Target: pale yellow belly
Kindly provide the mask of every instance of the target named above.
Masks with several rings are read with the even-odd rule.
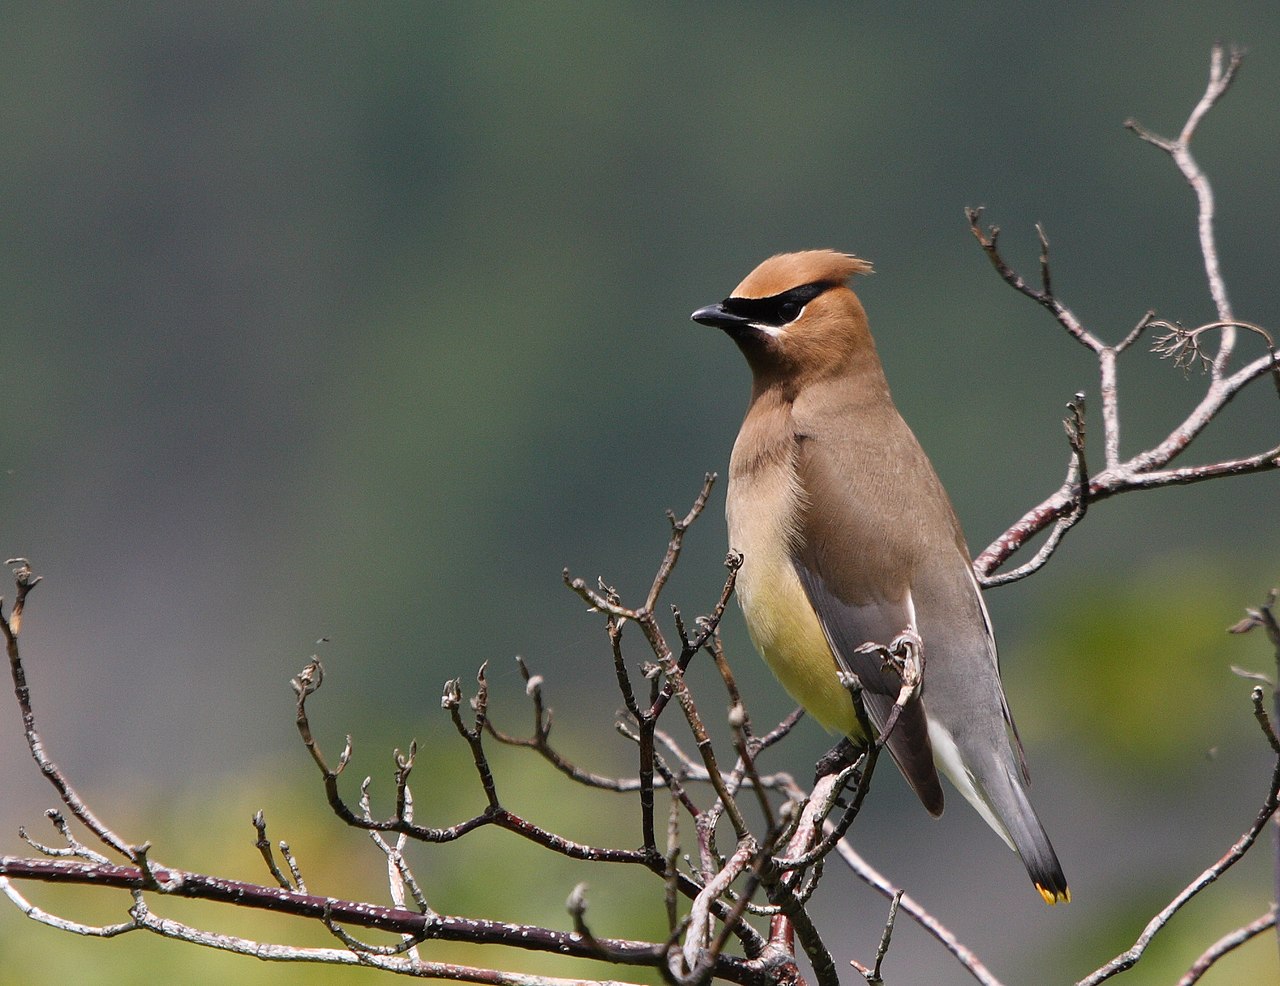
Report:
[[[784,522],[790,514],[783,490],[771,490],[751,483],[752,501],[731,495],[727,514],[731,548],[744,556],[735,589],[753,642],[787,692],[829,731],[859,739],[861,735],[850,696],[839,680],[836,662],[823,630],[789,557]]]

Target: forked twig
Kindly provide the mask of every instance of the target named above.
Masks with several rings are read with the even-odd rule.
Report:
[[[999,249],[999,227],[983,225],[981,208],[966,210],[971,232],[1003,281],[1051,312],[1068,334],[1094,353],[1098,360],[1104,468],[1080,483],[1074,466],[1063,486],[1011,526],[974,559],[975,573],[983,587],[1001,585],[1037,570],[1055,550],[1086,504],[1127,492],[1195,482],[1280,468],[1280,444],[1251,456],[1174,469],[1170,465],[1242,389],[1264,374],[1271,374],[1280,397],[1280,359],[1268,333],[1260,327],[1234,318],[1220,266],[1214,230],[1214,203],[1211,183],[1190,152],[1190,142],[1201,120],[1227,91],[1238,71],[1244,53],[1239,49],[1213,48],[1208,86],[1176,139],[1159,137],[1131,120],[1125,125],[1144,140],[1168,152],[1197,197],[1199,242],[1209,288],[1218,316],[1214,322],[1186,331],[1148,312],[1118,345],[1109,345],[1088,329],[1054,293],[1049,269],[1048,239],[1042,227],[1036,226],[1040,247],[1040,287],[1033,286],[1006,261]],[[1219,333],[1218,351],[1211,357],[1202,357],[1210,370],[1210,381],[1197,406],[1158,443],[1125,459],[1122,455],[1116,358],[1151,325],[1165,327],[1173,333],[1157,340],[1157,349],[1181,364],[1200,357],[1199,340],[1208,331]],[[1230,367],[1238,329],[1247,329],[1264,340],[1267,352],[1234,370]],[[1048,527],[1054,531],[1032,562],[1002,577],[995,574],[1011,555]]]

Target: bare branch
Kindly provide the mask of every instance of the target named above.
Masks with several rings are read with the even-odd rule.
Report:
[[[855,968],[866,980],[869,986],[883,986],[884,982],[881,972],[881,967],[891,941],[892,933],[903,894],[901,890],[893,895],[885,925],[876,953],[873,966],[868,968],[857,962],[853,963]]]
[[[350,757],[350,737],[336,771],[330,767],[311,731],[306,708],[306,699],[318,689],[322,675],[314,673],[319,664],[314,659],[293,682],[298,698],[296,714],[297,725],[304,742],[321,772],[330,806],[336,815],[353,828],[369,831],[402,833],[413,839],[430,843],[452,842],[483,826],[492,825],[505,829],[557,853],[573,858],[602,862],[630,863],[653,869],[661,867],[661,856],[643,851],[588,846],[564,838],[544,829],[501,806],[496,800],[496,792],[481,745],[477,747],[478,737],[483,727],[483,702],[478,703],[475,725],[467,727],[457,710],[462,699],[457,681],[447,683],[442,702],[471,747],[474,758],[478,756],[477,773],[488,780],[487,793],[492,795],[489,806],[480,813],[446,828],[432,828],[419,825],[400,814],[388,819],[372,819],[356,813],[344,800],[338,788],[338,776]]]
[[[1067,406],[1069,413],[1063,424],[1072,453],[1064,486],[1074,487],[1075,497],[1072,509],[1058,517],[1048,537],[1031,560],[1016,569],[996,575],[978,576],[979,586],[984,589],[1000,586],[1029,576],[1045,565],[1070,530],[1083,519],[1087,511],[1090,480],[1085,454],[1086,438],[1085,413],[1085,395],[1079,391]]]
[[[15,694],[17,699],[29,752],[42,773],[55,789],[66,808],[100,841],[126,858],[135,861],[139,859],[140,847],[130,844],[102,822],[81,798],[58,766],[48,755],[37,727],[31,699],[31,694],[19,649],[18,641],[27,594],[42,580],[42,576],[34,575],[26,558],[12,558],[5,563],[13,565],[16,588],[15,600],[9,618],[0,613],[0,632],[5,640]]]
[[[1143,139],[1169,154],[1196,196],[1198,203],[1198,232],[1207,281],[1219,319],[1226,324],[1213,367],[1215,380],[1223,375],[1235,341],[1233,316],[1219,262],[1213,223],[1215,208],[1212,186],[1190,152],[1190,143],[1201,121],[1229,89],[1241,65],[1244,53],[1243,49],[1233,46],[1228,54],[1221,44],[1215,44],[1211,53],[1210,76],[1204,93],[1192,111],[1176,139],[1162,138],[1147,130],[1133,120],[1126,121],[1126,127]]]
[[[1280,740],[1266,710],[1264,703],[1264,692],[1261,686],[1256,686],[1252,689],[1251,698],[1253,703],[1255,719],[1275,753],[1280,757]]]
[[[686,967],[691,970],[697,966],[701,951],[709,946],[711,926],[711,903],[719,899],[727,890],[729,886],[751,866],[758,849],[753,839],[744,839],[721,869],[696,897],[690,912],[683,953]]]
[[[717,477],[715,473],[707,473],[701,489],[689,511],[683,518],[678,520],[670,510],[667,515],[671,526],[671,535],[667,551],[650,588],[645,604],[645,609],[651,612],[655,609],[660,595],[671,575],[681,552],[684,534],[692,523],[698,518],[704,508]]]
[[[420,937],[424,940],[466,941],[590,958],[596,956],[579,935],[536,926],[454,916],[425,914],[404,909],[312,895],[160,867],[154,873],[162,893],[179,897],[219,902],[322,920],[327,916],[346,925]],[[19,858],[0,855],[0,877],[138,890],[146,889],[146,877],[138,867]],[[662,944],[618,939],[599,939],[613,952],[613,961],[624,964],[658,966],[666,952]],[[744,959],[721,955],[715,962],[715,975],[750,986],[762,982],[760,974]]]
[[[1193,986],[1218,961],[1227,954],[1264,932],[1276,927],[1277,917],[1276,908],[1274,904],[1270,910],[1259,918],[1225,935],[1202,954],[1179,981],[1178,986]]]
[[[292,885],[279,868],[274,857],[271,844],[267,837],[265,815],[260,809],[254,816],[253,823],[258,836],[255,845],[264,859],[270,873],[280,887],[285,890],[293,889]]]
[[[1219,46],[1213,48],[1208,86],[1176,139],[1157,136],[1131,120],[1126,125],[1144,140],[1168,152],[1197,197],[1199,238],[1207,282],[1218,316],[1216,321],[1187,331],[1148,312],[1117,346],[1109,346],[1085,329],[1053,292],[1048,267],[1048,245],[1042,227],[1036,226],[1041,245],[1041,288],[1033,287],[1005,261],[998,248],[998,226],[983,227],[981,209],[967,209],[970,230],[1004,281],[1051,312],[1068,332],[1098,357],[1105,469],[1075,490],[1070,477],[1058,491],[1029,511],[977,556],[974,570],[983,586],[1005,584],[993,574],[1013,554],[1044,529],[1054,527],[1047,551],[1011,575],[1022,577],[1043,565],[1073,521],[1069,520],[1080,505],[1126,492],[1280,468],[1280,448],[1227,461],[1174,469],[1169,466],[1244,387],[1262,374],[1270,371],[1280,396],[1280,361],[1269,333],[1257,325],[1234,319],[1219,263],[1214,232],[1214,205],[1211,184],[1190,153],[1189,144],[1201,120],[1226,92],[1237,73],[1244,52]],[[1156,343],[1156,350],[1185,369],[1194,361],[1203,361],[1210,371],[1210,382],[1197,407],[1158,444],[1125,460],[1121,457],[1117,357],[1152,324],[1168,330]],[[1268,354],[1231,373],[1229,365],[1238,329],[1248,330],[1265,340]],[[1210,331],[1219,333],[1218,350],[1211,358],[1201,352],[1199,339]]]
[[[1048,239],[1042,227],[1036,226],[1041,247],[1040,262],[1042,284],[1039,289],[1032,286],[1005,261],[998,248],[999,226],[982,226],[983,208],[967,208],[966,213],[971,232],[998,273],[1010,286],[1048,310],[1069,334],[1083,345],[1096,353],[1105,348],[1099,339],[1085,329],[1079,319],[1052,293],[1048,261]]]
[[[23,915],[42,924],[60,930],[87,937],[111,938],[139,929],[139,925],[134,921],[122,922],[110,925],[100,926],[88,925],[70,920],[50,913],[33,904],[15,888],[13,884],[6,876],[0,876],[0,892],[4,893]]]
[[[1130,968],[1140,960],[1152,941],[1178,911],[1203,890],[1214,882],[1245,855],[1280,807],[1280,759],[1270,779],[1267,794],[1253,824],[1230,848],[1227,852],[1189,884],[1150,920],[1133,945],[1106,964],[1078,982],[1076,986],[1094,986]]]
[[[984,986],[1002,986],[1001,982],[989,971],[976,954],[910,895],[903,892],[901,888],[894,885],[873,867],[844,839],[836,845],[836,851],[849,868],[861,879],[884,896],[891,899],[900,894],[900,908],[956,958],[975,980]]]

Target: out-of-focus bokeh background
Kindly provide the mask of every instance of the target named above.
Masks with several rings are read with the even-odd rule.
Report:
[[[384,895],[376,851],[328,816],[316,776],[293,730],[290,677],[318,649],[330,675],[312,710],[331,755],[354,734],[353,784],[370,772],[386,809],[392,748],[419,739],[418,818],[444,824],[480,807],[465,753],[438,706],[442,682],[489,662],[496,714],[514,730],[527,722],[514,654],[545,675],[561,745],[590,768],[625,772],[630,751],[610,729],[617,701],[601,624],[560,583],[560,569],[607,578],[635,599],[666,543],[664,508],[686,509],[707,470],[723,472],[748,392],[747,368],[724,337],[687,321],[691,309],[724,296],[757,261],[778,250],[830,245],[872,258],[879,272],[859,285],[899,404],[946,481],[976,551],[1060,483],[1067,458],[1059,418],[1076,389],[1098,396],[1090,355],[998,280],[966,230],[962,208],[985,204],[1012,261],[1035,273],[1035,221],[1052,237],[1056,289],[1096,333],[1117,340],[1149,308],[1188,325],[1211,319],[1189,192],[1167,158],[1120,127],[1132,115],[1157,132],[1175,133],[1202,92],[1213,40],[1251,48],[1237,87],[1200,127],[1195,150],[1215,183],[1224,274],[1239,316],[1280,328],[1274,232],[1280,224],[1280,14],[1272,3],[1031,5],[212,4],[7,6],[0,46],[0,297],[3,301],[0,552],[29,556],[46,581],[32,598],[23,643],[41,727],[51,752],[105,818],[168,864],[264,881],[248,821],[258,808],[297,852],[315,893]],[[1069,908],[1043,908],[1016,861],[961,803],[934,824],[886,769],[852,838],[1011,983],[1070,982],[1130,943],[1150,915],[1250,824],[1270,772],[1236,665],[1267,670],[1265,642],[1222,633],[1278,579],[1280,480],[1274,474],[1099,503],[1045,572],[990,595],[1010,695],[1032,761],[1036,794],[1076,893]],[[462,845],[413,855],[437,910],[566,926],[563,898],[587,878],[596,933],[663,936],[660,886],[547,859],[510,838],[482,832]],[[153,940],[82,941],[37,926],[0,907],[0,983],[372,982],[372,974],[272,966]],[[1126,983],[1169,983],[1215,938],[1269,905],[1269,846],[1174,923]],[[496,754],[499,781],[513,805],[574,837],[634,845],[639,833],[621,801],[578,793],[528,757]],[[1136,349],[1121,364],[1125,453],[1163,437],[1205,384]],[[15,709],[0,715],[0,852],[23,852],[18,825],[43,838],[53,794],[27,758]],[[872,958],[886,902],[832,866],[815,906],[840,961]],[[723,580],[723,486],[691,536],[669,597],[691,615],[709,609]],[[1275,445],[1280,412],[1265,380],[1202,439],[1188,463]],[[968,982],[950,956],[904,920],[884,969],[893,982]],[[725,638],[757,721],[768,724],[790,708],[754,658],[735,609]],[[314,928],[160,902],[166,913],[273,940],[332,941]],[[123,897],[27,886],[36,902],[86,920],[122,919]],[[1254,942],[1209,983],[1276,982],[1275,942]],[[605,967],[438,947],[428,955],[602,977]],[[808,723],[767,762],[805,778],[827,739]],[[709,711],[724,704],[710,677],[697,675]]]

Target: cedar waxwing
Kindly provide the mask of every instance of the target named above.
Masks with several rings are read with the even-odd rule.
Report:
[[[838,667],[857,676],[870,722],[881,731],[899,693],[902,682],[866,644],[888,645],[905,633],[918,635],[924,664],[919,695],[903,708],[886,744],[890,753],[928,811],[936,816],[944,809],[938,767],[999,836],[1019,854],[1035,886],[1048,904],[1071,897],[1053,848],[1027,797],[1029,776],[1000,681],[994,637],[959,523],[930,462],[893,403],[863,308],[846,283],[855,274],[871,272],[868,261],[835,252],[819,250],[773,256],[750,273],[725,301],[694,311],[693,320],[725,330],[745,355],[753,375],[752,398],[731,456],[726,512],[731,549],[742,555],[736,590],[752,641],[788,692],[828,730],[863,740],[849,691],[841,684]]]

